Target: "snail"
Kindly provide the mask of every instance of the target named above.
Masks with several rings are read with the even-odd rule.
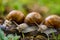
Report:
[[[46,19],[45,17],[45,22],[43,23],[49,27],[58,28],[60,28],[60,17],[57,15],[52,15],[48,16]]]
[[[19,24],[22,23],[25,17],[23,13],[20,11],[14,10],[10,12],[6,17],[7,20],[11,20],[14,21]]]
[[[35,23],[40,24],[42,21],[42,17],[39,13],[35,12],[32,12],[28,14],[25,19],[24,22],[30,25],[35,25]]]
[[[30,25],[32,25],[32,27],[39,26],[34,29],[39,28],[36,30],[40,31],[43,31],[47,29],[47,26],[42,24],[41,24],[43,20],[41,15],[40,14],[36,12],[31,12],[33,13],[29,13],[26,17],[24,21],[26,23]],[[33,26],[34,25],[36,26]]]

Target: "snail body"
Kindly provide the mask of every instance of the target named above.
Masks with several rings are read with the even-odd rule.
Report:
[[[7,15],[6,19],[9,20],[10,20],[14,21],[19,24],[23,22],[25,16],[24,15],[21,11],[14,10],[12,11]]]
[[[39,28],[35,26],[31,26],[27,25],[29,24],[23,23],[19,25],[15,28],[19,31],[17,32],[21,32],[26,33],[34,31],[38,29]]]
[[[49,28],[47,26],[42,24],[42,25],[37,26],[39,27],[38,31],[42,32],[46,30],[47,29]]]
[[[23,24],[18,25],[16,29],[20,32],[28,27],[29,26],[25,23],[21,23]]]
[[[11,26],[12,22],[7,20],[5,20],[3,26],[4,26],[7,27],[5,26],[10,27]]]
[[[52,26],[56,28],[60,28],[60,17],[56,15],[50,15],[52,16],[48,16],[45,20],[45,23],[44,24],[48,26],[51,26],[52,28]]]
[[[31,12],[33,13],[29,13],[26,17],[24,21],[26,23],[30,25],[35,25],[35,23],[40,24],[42,21],[42,17],[39,13],[35,12]]]

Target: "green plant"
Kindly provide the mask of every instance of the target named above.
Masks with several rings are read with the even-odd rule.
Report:
[[[56,33],[52,33],[52,37],[54,38],[51,39],[56,40],[60,40],[60,34],[56,35],[54,34]],[[50,38],[49,37],[49,39],[50,39]]]
[[[11,34],[10,34],[6,36],[5,36],[3,31],[0,29],[0,40],[17,40],[21,37],[15,34],[15,36]]]
[[[60,40],[60,33],[58,36],[58,40]]]
[[[57,35],[56,37],[54,33],[52,33],[53,39],[56,40],[57,40]]]
[[[38,3],[42,6],[47,6],[49,9],[49,13],[54,14],[59,14],[60,16],[60,11],[59,13],[60,9],[60,0],[38,0]]]
[[[16,35],[14,37],[12,34],[10,34],[7,36],[8,40],[17,40],[21,37]]]
[[[4,33],[0,28],[0,40],[4,40],[4,36],[5,38]]]

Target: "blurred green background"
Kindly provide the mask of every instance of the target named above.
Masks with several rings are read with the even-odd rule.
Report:
[[[49,14],[57,14],[60,15],[60,0],[0,0],[0,16],[3,16],[9,13],[10,11],[15,9],[15,10],[19,10],[22,11],[25,15],[34,9],[38,11],[40,9],[40,7],[45,6],[49,9],[49,12],[48,12]],[[35,6],[36,6],[36,7]],[[34,7],[35,7],[35,8]],[[36,9],[35,9],[36,8]]]

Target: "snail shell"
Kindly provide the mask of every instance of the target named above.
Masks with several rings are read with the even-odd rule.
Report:
[[[56,28],[60,28],[60,17],[56,15],[50,15],[52,16],[48,16],[45,20],[45,23],[44,24],[48,26],[51,26],[52,28],[52,26]]]
[[[39,13],[35,12],[32,12],[28,14],[25,19],[24,22],[30,25],[35,25],[35,23],[40,24],[42,21],[42,17]]]
[[[25,16],[24,15],[21,11],[14,10],[12,11],[7,15],[6,19],[8,20],[12,20],[19,24],[23,22]]]

